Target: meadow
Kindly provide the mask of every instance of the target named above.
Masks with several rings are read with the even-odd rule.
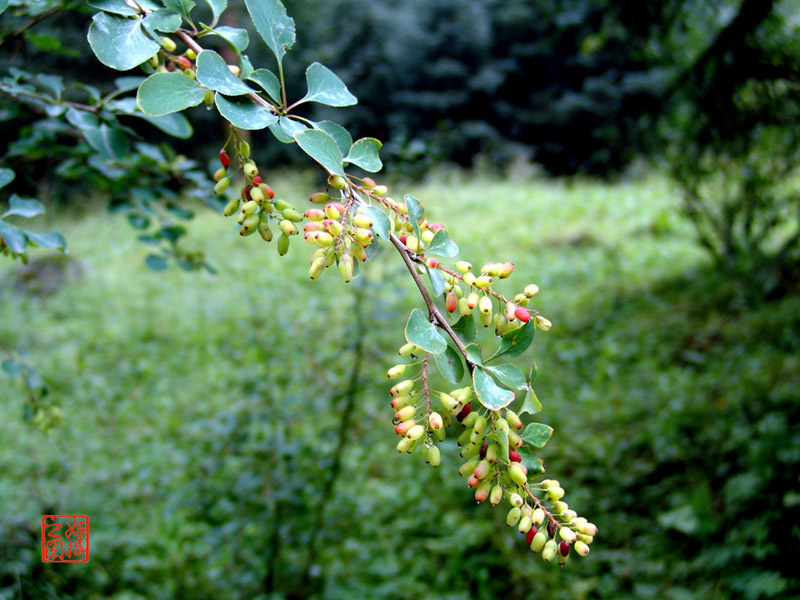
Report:
[[[19,379],[0,377],[0,598],[435,598],[441,599],[538,598],[772,598],[797,594],[799,471],[800,298],[791,295],[754,305],[737,285],[715,272],[679,211],[679,198],[663,175],[643,172],[612,183],[588,180],[548,180],[522,169],[506,178],[446,170],[419,184],[395,183],[390,194],[412,193],[423,202],[432,220],[443,220],[466,261],[513,260],[517,266],[505,292],[535,281],[541,289],[534,306],[555,324],[533,344],[539,371],[536,391],[545,408],[535,418],[557,429],[543,453],[550,474],[564,484],[571,504],[601,529],[587,558],[573,558],[564,569],[544,564],[503,521],[504,511],[477,505],[457,472],[459,461],[453,440],[437,470],[396,451],[384,369],[392,365],[409,309],[422,305],[388,246],[351,283],[344,285],[334,271],[308,281],[309,247],[295,239],[286,258],[256,237],[240,239],[232,222],[199,207],[185,244],[203,250],[218,273],[152,272],[142,262],[148,251],[120,215],[110,213],[98,202],[81,210],[48,209],[49,226],[61,230],[70,245],[64,284],[43,295],[7,261],[0,268],[0,342],[19,351],[39,371],[65,414],[63,426],[45,435],[23,419],[24,389]],[[39,559],[39,523],[44,513],[89,514],[93,555],[87,565],[43,565]],[[275,173],[269,180],[280,196],[300,205],[321,183],[309,175]]]

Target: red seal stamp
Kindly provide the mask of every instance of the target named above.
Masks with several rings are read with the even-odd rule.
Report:
[[[89,562],[89,517],[84,515],[43,515],[42,520],[42,561],[52,563],[79,562]]]

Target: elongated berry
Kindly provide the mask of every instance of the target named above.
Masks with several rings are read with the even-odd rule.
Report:
[[[460,466],[458,472],[462,477],[466,477],[473,474],[475,468],[481,460],[476,456],[470,458],[464,463]]]
[[[492,278],[487,275],[482,275],[477,277],[474,282],[474,286],[480,289],[486,288],[490,286],[492,282]]]
[[[473,310],[469,305],[467,298],[462,297],[458,302],[458,306],[459,312],[462,317],[468,316],[472,314]]]
[[[531,298],[535,296],[539,293],[539,287],[535,284],[529,284],[524,288],[523,292],[526,297]]]
[[[520,463],[513,462],[508,470],[509,475],[514,483],[521,486],[527,484],[527,476],[520,467]]]
[[[556,558],[557,549],[557,545],[555,541],[551,539],[546,542],[543,548],[542,553],[542,559],[546,562],[550,562]]]
[[[387,377],[390,379],[396,379],[402,376],[406,371],[408,365],[402,364],[397,364],[390,368],[387,373]]]
[[[353,223],[356,227],[361,228],[371,229],[373,224],[371,219],[367,216],[361,213],[354,215],[353,219]]]
[[[277,247],[279,255],[283,256],[288,253],[290,242],[289,238],[285,234],[281,233],[278,238],[277,243]]]
[[[318,278],[323,272],[325,268],[326,264],[326,260],[323,256],[322,258],[318,258],[313,261],[309,270],[309,276],[312,280]]]
[[[509,425],[511,427],[516,430],[522,429],[523,425],[522,421],[516,413],[511,410],[506,410],[504,419],[505,418]]]
[[[258,204],[260,205],[264,203],[265,197],[263,191],[260,187],[255,187],[250,190],[250,198]]]
[[[407,437],[413,440],[417,440],[421,438],[425,435],[425,426],[417,424],[410,428],[406,434]]]
[[[339,175],[333,174],[328,177],[328,182],[330,186],[336,189],[341,190],[345,189],[347,183],[345,179]]]
[[[213,175],[213,181],[218,182],[223,178],[227,176],[227,169],[223,167],[220,167]]]
[[[413,445],[413,441],[406,437],[404,437],[396,444],[397,451],[402,453],[407,452],[411,450]]]
[[[509,452],[509,459],[511,462],[520,463],[522,459],[520,455],[516,450],[510,449]]]
[[[227,153],[224,149],[221,149],[219,153],[219,161],[223,168],[225,168],[229,167],[230,163],[230,158]]]
[[[223,216],[229,217],[236,213],[239,208],[240,200],[237,196],[237,198],[230,200],[225,206],[223,210]]]
[[[478,503],[482,503],[484,501],[489,497],[490,491],[492,486],[490,482],[486,481],[482,481],[476,488],[475,494],[475,498]]]
[[[441,461],[441,456],[440,451],[438,447],[434,445],[430,447],[428,458],[428,461],[431,466],[436,467],[440,465]]]
[[[582,534],[590,536],[595,536],[597,533],[597,527],[592,523],[581,524],[578,528],[578,531]]]
[[[519,525],[518,523],[518,528],[520,532],[526,534],[532,529],[532,525],[531,516],[523,515],[520,520]]]
[[[248,160],[243,166],[243,172],[246,177],[250,179],[257,175],[258,175],[258,169],[254,162]]]
[[[429,424],[432,430],[437,430],[444,427],[443,420],[441,416],[438,412],[431,412],[428,418]]]
[[[471,413],[472,409],[471,404],[467,403],[460,410],[457,415],[457,421],[461,422]]]
[[[537,529],[537,531],[532,539],[530,543],[530,549],[536,553],[541,552],[547,541],[547,536],[546,531]]]
[[[413,403],[412,396],[409,394],[402,394],[394,397],[391,401],[391,406],[397,411]]]
[[[585,543],[581,541],[576,541],[573,546],[577,554],[581,556],[587,556],[590,552],[589,546]]]
[[[242,159],[247,159],[250,157],[251,149],[249,143],[243,140],[242,140],[238,147],[238,152]]]
[[[565,494],[564,489],[560,487],[550,487],[546,492],[545,496],[548,502],[554,502],[560,500]]]
[[[450,313],[455,312],[458,306],[458,298],[454,292],[448,292],[446,299],[446,310]]]
[[[510,527],[516,526],[520,519],[521,515],[521,511],[519,507],[515,506],[508,511],[506,519],[506,524]]]
[[[531,545],[535,536],[538,532],[538,528],[536,526],[532,525],[528,530],[526,534],[526,543],[530,545]]]
[[[568,527],[562,526],[559,530],[559,535],[564,542],[568,544],[574,543],[576,539],[576,535],[574,531]]]
[[[494,442],[493,444],[488,445],[485,457],[489,462],[493,464],[497,462],[500,452],[500,446]]]
[[[253,215],[260,208],[257,202],[253,200],[246,202],[242,205],[242,212],[247,216]]]
[[[376,185],[372,190],[375,195],[381,196],[385,195],[388,191],[388,190],[387,186],[383,185]]]
[[[515,314],[516,318],[520,320],[521,322],[526,323],[531,319],[531,315],[525,308],[518,306],[515,310]]]
[[[539,315],[536,316],[535,325],[544,331],[548,331],[552,328],[552,323],[547,319]]]
[[[468,442],[463,445],[459,453],[462,458],[466,458],[477,457],[479,458],[480,444]],[[472,433],[468,429],[465,433]]]
[[[371,230],[364,228],[357,228],[354,234],[354,239],[358,242],[363,246],[367,246],[373,243],[373,233]]]
[[[478,464],[474,470],[473,474],[477,479],[482,480],[486,478],[489,474],[491,469],[491,465],[486,459],[482,459]]]
[[[229,177],[224,177],[215,184],[214,189],[215,194],[220,195],[226,191],[230,185],[231,181]]]
[[[416,406],[410,405],[402,408],[397,411],[395,415],[395,420],[399,422],[406,421],[412,418],[416,411]]]
[[[455,266],[456,266],[456,269],[462,273],[466,273],[470,271],[472,267],[471,263],[470,263],[466,261],[458,261]]]
[[[392,387],[390,391],[390,395],[395,396],[402,394],[407,394],[413,390],[414,383],[412,379],[407,379],[397,383]]]
[[[501,502],[503,497],[503,491],[501,486],[496,484],[492,488],[490,495],[490,502],[494,507]]]
[[[175,41],[168,37],[162,36],[160,39],[162,45],[168,53],[174,52],[177,48]]]
[[[521,507],[524,503],[524,499],[518,494],[514,492],[508,495],[508,500],[510,504],[517,507]]]
[[[273,238],[273,232],[269,226],[268,221],[264,220],[260,220],[258,227],[258,231],[260,235],[265,242],[270,242]]]

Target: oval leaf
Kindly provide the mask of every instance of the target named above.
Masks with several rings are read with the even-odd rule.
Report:
[[[10,207],[8,211],[3,214],[3,217],[12,215],[16,215],[29,218],[45,213],[45,208],[38,200],[32,199],[24,199],[14,194],[9,199],[9,203]]]
[[[457,256],[459,252],[458,246],[452,241],[447,233],[444,229],[439,229],[434,236],[430,244],[426,250],[426,253],[451,258]]]
[[[201,104],[207,90],[188,77],[181,73],[156,73],[147,78],[139,87],[137,94],[137,104],[144,113],[153,117],[158,117],[177,112]]]
[[[26,232],[29,241],[39,247],[53,249],[66,250],[66,242],[63,236],[57,232],[49,232],[41,234],[30,232]]]
[[[214,34],[226,40],[235,50],[238,53],[244,52],[247,48],[249,44],[249,36],[247,30],[239,28],[224,26],[220,26],[208,32],[210,34]]]
[[[493,378],[480,367],[476,367],[473,371],[473,382],[475,391],[478,398],[482,405],[491,410],[499,410],[509,405],[514,399],[514,393],[497,386]]]
[[[287,15],[285,7],[279,0],[245,0],[246,6],[255,27],[261,37],[274,54],[280,64],[287,49],[291,47],[295,40],[295,29],[294,20]]]
[[[538,448],[543,448],[553,435],[553,429],[547,425],[539,423],[531,423],[526,428],[520,437],[526,442]]]
[[[257,69],[250,74],[247,79],[252,81],[259,85],[275,103],[281,103],[281,87],[278,78],[270,71],[266,69]]]
[[[240,129],[253,130],[263,129],[277,122],[277,117],[266,108],[257,104],[247,99],[229,99],[217,93],[215,97],[216,106],[222,116],[232,124]]]
[[[434,355],[437,367],[444,378],[454,385],[460,382],[464,375],[464,366],[460,355],[455,349],[448,345],[444,353]]]
[[[4,187],[9,183],[14,180],[15,176],[15,172],[13,170],[6,168],[0,168],[0,188]]]
[[[477,330],[474,318],[471,314],[466,316],[462,316],[452,327],[458,336],[465,345],[473,343],[477,340]]]
[[[337,174],[344,177],[345,175],[342,163],[342,154],[333,138],[324,131],[309,129],[295,134],[294,137],[300,147],[312,158],[317,162],[331,174]]]
[[[351,94],[342,80],[334,73],[322,64],[316,62],[307,67],[306,74],[308,92],[297,104],[311,101],[335,107],[342,107],[357,104],[357,98]]]
[[[535,414],[541,411],[542,407],[540,402],[533,389],[529,388],[528,390],[522,406],[519,412],[520,414],[527,413],[531,414]]]
[[[146,61],[159,50],[160,46],[143,32],[140,18],[133,19],[112,16],[106,13],[96,13],[88,34],[88,40],[91,47],[100,62],[114,69],[123,71],[131,69]]]
[[[227,0],[206,0],[207,4],[208,4],[212,11],[212,21],[211,26],[214,27],[218,21],[221,15],[227,7]]]
[[[500,447],[500,453],[499,458],[503,460],[503,462],[508,463],[510,462],[509,456],[509,452],[508,431],[499,428],[491,434],[487,436],[487,438],[496,442],[497,442]]]
[[[545,468],[544,463],[541,458],[535,455],[531,447],[527,445],[524,445],[517,450],[520,455],[522,462],[528,469],[529,474],[540,474],[545,472]]]
[[[162,256],[151,254],[146,257],[145,262],[146,266],[152,270],[157,271],[162,271],[168,268],[168,263]]]
[[[446,341],[438,332],[436,328],[425,316],[422,311],[418,309],[414,309],[411,313],[405,329],[405,336],[407,341],[418,346],[427,352],[434,354],[440,354],[445,352],[448,346]]]
[[[196,57],[197,71],[196,76],[199,83],[208,88],[227,96],[235,96],[246,95],[254,91],[241,80],[234,76],[224,59],[218,54],[211,50],[204,50]]]
[[[408,215],[416,238],[420,238],[419,223],[423,220],[424,214],[421,204],[417,199],[409,195],[405,195],[405,200],[408,211]]]
[[[15,253],[20,254],[24,252],[27,245],[27,238],[25,232],[21,229],[0,220],[0,237],[2,237],[8,247]]]
[[[512,390],[524,390],[528,389],[527,380],[522,372],[516,366],[509,364],[494,366],[486,366],[485,369],[491,373],[502,385]]]
[[[375,138],[362,138],[355,142],[351,147],[347,156],[344,160],[358,166],[366,171],[374,173],[380,171],[382,167],[382,163],[379,157],[379,150],[382,146],[381,142]]]
[[[119,160],[127,156],[130,148],[130,142],[126,134],[119,127],[111,127],[104,123],[99,127],[92,129],[88,129],[84,131],[84,136],[86,140],[98,153],[100,158],[105,161],[114,160]]]
[[[446,284],[443,277],[441,273],[438,269],[428,269],[428,273],[431,283],[433,294],[435,296],[439,296],[444,293],[444,291],[446,288]]]
[[[465,346],[465,351],[469,361],[476,365],[483,365],[482,360],[480,348],[477,343],[470,343]]]
[[[374,232],[381,238],[388,240],[390,236],[391,227],[391,223],[388,217],[379,209],[376,207],[368,206],[363,208],[362,207],[362,212],[372,220]]]
[[[527,350],[533,342],[535,335],[534,321],[531,319],[522,327],[514,330],[503,335],[501,345],[498,351],[488,360],[492,360],[504,355],[511,357],[519,356]]]
[[[322,130],[329,134],[336,142],[343,155],[349,152],[352,145],[353,145],[352,138],[348,131],[342,126],[332,121],[326,120],[314,124],[314,128]]]

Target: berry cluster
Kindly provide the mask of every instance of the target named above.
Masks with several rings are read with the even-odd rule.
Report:
[[[473,495],[478,503],[488,500],[494,507],[504,500],[511,505],[506,517],[507,526],[518,528],[532,551],[540,553],[546,562],[556,559],[561,566],[567,562],[571,547],[579,556],[586,556],[598,528],[581,517],[562,500],[565,492],[558,481],[548,479],[534,483],[543,474],[543,467],[537,464],[529,468],[518,451],[524,443],[518,432],[524,427],[521,418],[512,410],[493,411],[483,408],[473,410],[473,388],[469,386],[445,392],[428,389],[426,355],[421,362],[423,371],[419,378],[401,380],[390,389],[391,406],[394,410],[395,433],[403,438],[397,444],[398,452],[412,453],[419,447],[425,462],[435,467],[441,463],[441,455],[437,444],[446,438],[448,428],[457,421],[463,429],[457,437],[461,457],[465,459],[458,471],[462,477],[467,477],[467,485],[475,490]],[[412,365],[399,364],[388,371],[388,378],[401,378]],[[413,355],[420,350],[412,344],[406,344],[398,351],[402,355]],[[432,409],[431,396],[438,396],[441,412]]]

